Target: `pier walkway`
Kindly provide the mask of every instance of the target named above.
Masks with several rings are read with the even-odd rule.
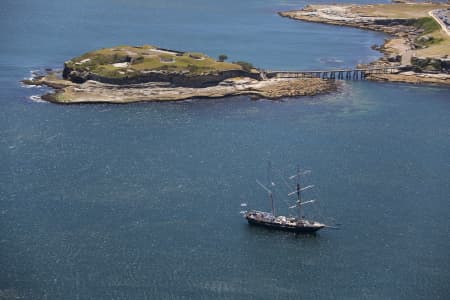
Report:
[[[367,75],[372,74],[389,74],[396,73],[403,68],[401,67],[379,67],[375,68],[367,68],[345,69],[321,70],[291,71],[284,71],[266,70],[262,72],[262,76],[266,76],[268,78],[320,78],[327,79],[350,80],[363,80]]]

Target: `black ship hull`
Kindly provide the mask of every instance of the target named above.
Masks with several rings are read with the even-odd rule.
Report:
[[[321,229],[325,227],[326,226],[315,226],[301,225],[303,226],[295,225],[297,226],[291,225],[283,224],[262,220],[256,220],[252,218],[246,218],[249,224],[264,227],[269,229],[286,231],[290,232],[301,233],[314,233]]]

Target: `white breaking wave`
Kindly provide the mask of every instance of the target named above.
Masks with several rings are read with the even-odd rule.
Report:
[[[41,96],[39,95],[33,95],[29,97],[29,99],[35,102],[44,103],[46,103],[46,101],[42,100]]]

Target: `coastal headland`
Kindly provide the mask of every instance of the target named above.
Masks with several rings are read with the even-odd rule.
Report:
[[[337,87],[333,81],[317,78],[270,78],[247,62],[225,62],[225,56],[217,60],[200,53],[183,52],[164,49],[148,45],[142,46],[120,46],[92,51],[65,62],[63,72],[57,72],[51,71],[44,75],[21,81],[29,85],[44,85],[53,88],[55,92],[42,96],[42,99],[56,103],[82,103],[97,102],[124,103],[144,101],[168,101],[183,100],[193,98],[217,98],[229,96],[244,95],[273,99],[292,96],[313,95],[333,90]]]
[[[404,3],[378,4],[369,5],[349,4],[309,5],[299,10],[295,10],[278,13],[282,16],[297,20],[343,26],[349,26],[369,30],[380,31],[391,35],[381,46],[374,45],[375,49],[381,51],[384,55],[378,60],[365,65],[357,66],[362,68],[399,67],[399,71],[387,74],[369,74],[365,78],[370,80],[415,83],[430,83],[450,85],[450,48],[449,21],[450,5],[439,3]]]
[[[326,93],[336,89],[335,73],[339,73],[337,79],[344,79],[344,72],[350,80],[352,70],[330,70],[332,75],[328,78],[324,73],[277,71],[273,72],[257,69],[252,64],[241,61],[228,63],[226,55],[221,55],[217,60],[200,53],[175,51],[148,45],[138,46],[123,45],[92,51],[66,61],[62,71],[53,71],[21,81],[27,85],[43,85],[53,88],[54,92],[42,96],[41,98],[50,102],[67,104],[74,103],[93,103],[97,102],[124,103],[144,101],[172,101],[196,98],[217,98],[241,95],[270,99]],[[372,47],[385,55],[371,63],[355,66],[365,80],[450,85],[450,5],[439,3],[402,3],[364,5],[353,4],[309,5],[299,10],[280,12],[280,16],[302,21],[315,22],[384,32],[391,36],[381,45]],[[373,72],[373,70],[389,70],[389,72]]]

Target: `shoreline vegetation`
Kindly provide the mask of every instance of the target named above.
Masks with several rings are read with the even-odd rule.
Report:
[[[369,74],[365,79],[377,81],[401,82],[419,84],[423,83],[430,84],[450,85],[450,36],[444,23],[436,17],[436,13],[449,15],[450,5],[441,3],[413,3],[396,1],[398,3],[384,4],[371,4],[367,5],[351,4],[308,5],[302,9],[283,12],[279,12],[280,16],[303,21],[353,27],[368,30],[372,30],[387,33],[390,37],[380,46],[374,45],[373,48],[383,53],[383,57],[371,63],[357,66],[362,68],[393,67],[398,67],[400,71],[392,74]]]
[[[89,52],[65,62],[63,72],[49,70],[43,75],[34,74],[32,78],[21,81],[26,85],[44,85],[52,88],[54,92],[41,96],[43,100],[55,103],[67,104],[74,103],[127,103],[145,101],[172,101],[196,98],[218,98],[241,95],[248,95],[254,98],[276,99],[286,97],[313,95],[335,91],[338,83],[333,79],[311,78],[281,78],[257,69],[247,62],[225,62],[229,58],[223,54],[216,60],[201,53],[183,52],[165,49],[149,45],[137,46],[121,46],[101,49]],[[386,74],[367,73],[366,80],[450,85],[450,36],[445,24],[436,15],[449,14],[450,4],[422,3],[403,3],[360,5],[355,4],[309,5],[299,10],[280,12],[280,16],[297,20],[353,27],[384,32],[390,35],[383,45],[372,47],[384,54],[379,60],[363,65],[358,65],[357,68],[379,68],[387,67],[396,68],[397,72]]]

